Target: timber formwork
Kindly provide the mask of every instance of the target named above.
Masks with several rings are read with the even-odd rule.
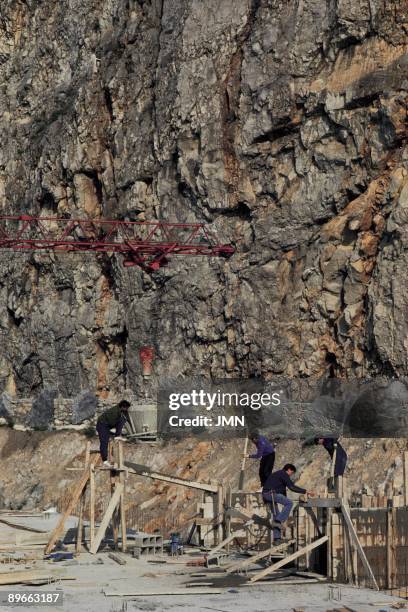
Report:
[[[110,525],[115,546],[119,544],[119,527],[121,527],[121,545],[124,552],[127,548],[125,501],[126,481],[130,476],[154,479],[173,485],[187,487],[202,493],[202,501],[199,505],[200,514],[194,521],[198,537],[198,544],[209,547],[208,561],[233,553],[245,551],[251,556],[244,559],[230,558],[224,568],[227,574],[247,572],[249,567],[258,566],[249,578],[250,583],[272,577],[277,570],[295,567],[298,572],[311,572],[322,579],[391,590],[406,587],[408,582],[408,507],[350,508],[345,483],[342,478],[336,479],[335,486],[329,487],[324,497],[295,502],[291,524],[287,527],[284,542],[274,546],[270,521],[261,493],[230,489],[215,481],[209,483],[194,481],[154,471],[149,467],[124,460],[122,443],[117,441],[114,460],[117,468],[113,471],[99,466],[98,455],[93,461],[88,447],[86,454],[85,467],[60,522],[54,531],[46,548],[46,553],[51,550],[62,533],[64,520],[75,507],[79,508],[77,552],[81,551],[83,526],[83,513],[89,497],[90,537],[90,552],[96,553]],[[95,476],[104,472],[109,475],[111,486],[111,497],[98,528],[95,523]],[[266,561],[268,567],[258,567]]]

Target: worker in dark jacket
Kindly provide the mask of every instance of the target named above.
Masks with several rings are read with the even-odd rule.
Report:
[[[96,429],[99,436],[100,444],[100,452],[104,465],[108,467],[112,467],[108,460],[108,448],[109,438],[111,434],[111,429],[115,428],[115,437],[120,437],[124,426],[128,419],[128,410],[131,404],[126,400],[121,400],[117,405],[105,411],[98,417],[97,422]]]
[[[246,456],[249,458],[260,459],[259,474],[261,486],[263,486],[266,480],[272,472],[275,460],[275,450],[273,444],[270,442],[263,436],[253,432],[249,437],[252,442],[256,445],[257,452]]]
[[[273,519],[272,524],[273,528],[274,544],[279,544],[281,540],[281,533],[282,523],[286,522],[288,518],[293,505],[293,502],[286,496],[287,488],[294,492],[301,494],[307,494],[306,489],[297,486],[291,481],[291,476],[296,473],[296,467],[292,464],[286,464],[283,469],[273,472],[267,479],[263,487],[262,493],[264,502],[271,507]],[[279,511],[277,504],[282,505],[282,510]]]
[[[332,461],[335,453],[336,453],[334,469],[334,476],[336,477],[345,475],[344,474],[347,462],[347,454],[346,452],[339,442],[337,438],[332,438],[316,438],[314,443],[322,445],[326,449],[329,454]]]

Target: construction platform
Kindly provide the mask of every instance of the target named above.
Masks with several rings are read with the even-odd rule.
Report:
[[[126,448],[119,440],[109,448],[114,469],[102,468],[98,453],[92,452],[89,442],[82,455],[79,476],[67,493],[63,512],[25,513],[0,512],[0,590],[54,589],[63,593],[69,609],[88,610],[90,599],[94,610],[125,611],[130,599],[135,608],[152,610],[177,609],[240,611],[256,608],[282,612],[297,610],[311,611],[346,610],[357,611],[403,609],[408,600],[407,581],[400,568],[407,535],[407,506],[375,508],[364,499],[359,508],[350,507],[345,482],[339,479],[324,497],[299,500],[295,505],[292,519],[285,531],[286,540],[278,545],[274,544],[268,515],[260,493],[223,487],[218,481],[199,482],[159,472],[126,459]],[[185,526],[183,554],[171,556],[170,533],[135,530],[130,518],[127,490],[129,479],[148,479],[174,486],[191,488],[200,497],[193,523]],[[96,492],[102,486],[107,503],[101,507],[96,503]]]

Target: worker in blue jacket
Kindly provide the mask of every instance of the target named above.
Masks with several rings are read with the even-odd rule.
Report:
[[[261,485],[262,487],[266,480],[272,472],[275,460],[275,450],[273,444],[257,432],[253,432],[248,438],[255,444],[258,452],[246,456],[249,458],[256,459],[260,459],[259,474]]]
[[[306,489],[296,486],[292,481],[290,477],[296,473],[296,467],[292,464],[286,464],[282,469],[272,473],[267,479],[263,487],[262,493],[264,502],[270,506],[273,519],[272,523],[273,529],[273,535],[274,545],[281,543],[281,534],[282,524],[286,522],[289,517],[293,503],[287,496],[287,488],[296,493],[314,495],[312,491],[306,491]],[[279,510],[278,505],[283,507]]]
[[[347,453],[339,442],[338,438],[332,437],[328,437],[324,438],[322,437],[320,438],[315,438],[315,444],[321,445],[326,449],[330,457],[333,461],[334,454],[336,453],[335,459],[334,472],[334,477],[343,476],[344,474],[347,462]]]

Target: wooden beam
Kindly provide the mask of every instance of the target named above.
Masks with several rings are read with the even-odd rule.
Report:
[[[71,577],[67,577],[63,575],[54,573],[46,569],[44,570],[16,571],[10,572],[0,572],[0,585],[5,585],[18,584],[40,580],[72,580],[76,578]]]
[[[313,584],[322,582],[316,578],[280,578],[276,577],[278,578],[267,580],[262,580],[260,584],[263,585],[281,585],[285,586],[294,585],[304,585],[312,583]],[[239,586],[241,587],[248,587],[253,588],[253,585],[250,583],[244,583]],[[294,609],[293,608],[294,612],[299,609]]]
[[[185,479],[174,477],[153,471],[149,467],[131,462],[125,460],[124,464],[128,469],[129,473],[162,481],[191,488],[198,489],[214,493],[218,493],[218,485],[203,483],[195,481],[190,481]]]
[[[246,457],[248,445],[248,436],[246,436],[244,444],[243,459],[242,457],[241,469],[239,479],[238,491],[242,491],[244,487]]]
[[[289,563],[310,551],[320,546],[329,540],[327,535],[322,537],[292,554],[285,558],[277,562],[258,573],[254,576],[250,578],[250,582],[255,582],[267,575]]]
[[[3,523],[15,529],[20,530],[26,531],[34,533],[43,533],[47,534],[49,530],[43,530],[35,528],[18,523],[0,518],[0,523]]]
[[[224,512],[225,535],[227,539],[231,534],[231,519],[229,515]],[[230,485],[227,485],[225,499],[225,508],[227,509],[231,506],[232,502],[232,493]],[[226,549],[229,554],[230,548],[230,543],[227,543],[227,547]]]
[[[408,506],[408,451],[404,451],[403,456],[403,470],[404,490],[404,506]]]
[[[72,512],[81,496],[82,492],[88,481],[89,477],[89,470],[90,469],[86,468],[71,497],[68,505],[55,528],[52,532],[49,540],[44,552],[45,554],[49,554],[53,548],[55,544],[60,537],[63,531],[65,522],[68,517]],[[100,460],[99,456],[96,461]]]
[[[397,586],[396,581],[397,568],[396,549],[396,508],[389,508],[387,511],[387,528],[386,537],[387,559],[387,589],[391,590]]]
[[[296,541],[293,539],[287,542],[277,545],[273,546],[266,550],[260,552],[254,555],[249,558],[224,567],[225,573],[231,573],[242,570],[246,568],[257,561],[275,553],[279,553],[294,543]]]
[[[123,486],[123,491],[120,498],[120,523],[121,527],[122,547],[122,551],[126,553],[127,547],[126,518],[125,505],[126,478],[125,472],[120,472],[119,479],[120,482]],[[123,450],[123,445],[120,440],[118,443],[118,460],[119,468],[123,469],[124,465]]]
[[[87,482],[79,499],[79,512],[77,530],[76,546],[75,548],[77,556],[81,551],[82,540],[83,534],[83,518],[85,503],[85,497],[88,484]],[[85,469],[87,469],[89,465],[90,461],[91,447],[91,442],[87,440],[85,455]]]
[[[307,502],[299,502],[299,507],[304,507],[315,508],[313,507],[322,508],[340,508],[341,502],[340,498],[308,498]]]
[[[126,559],[122,558],[119,554],[111,553],[110,554],[109,552],[108,557],[113,560],[120,565],[126,565],[127,563]]]
[[[241,506],[238,508],[230,508],[225,511],[226,516],[238,518],[243,520],[246,522],[249,518],[256,524],[264,526],[271,530],[272,528],[269,520],[265,517],[261,517],[261,516],[249,511]]]
[[[252,519],[253,513],[248,512],[248,511],[240,506],[239,509],[234,507],[235,508],[228,508],[225,512],[226,515],[232,518],[238,518],[247,521],[248,519]]]
[[[184,588],[186,589],[154,591],[137,591],[133,590],[125,591],[112,591],[104,590],[103,592],[106,597],[127,597],[166,596],[164,595],[173,596],[186,595],[190,596],[193,595],[216,594],[221,594],[223,589],[211,588]]]
[[[87,441],[85,455],[85,466],[86,468],[89,464],[90,460],[91,446],[91,442],[89,441]]]
[[[76,554],[80,554],[81,550],[82,539],[83,533],[83,516],[85,500],[85,496],[87,485],[85,485],[79,503],[79,513],[77,529],[76,544],[75,551],[76,549]]]
[[[308,506],[304,506],[306,513],[311,519],[318,535],[321,536],[322,534],[319,524],[318,520],[312,508]]]
[[[94,466],[95,465],[91,464],[89,469],[90,473],[89,481],[90,485],[90,547],[92,547],[94,543],[95,533],[95,471]]]
[[[334,452],[332,458],[330,471],[330,475],[331,479],[334,479],[335,467],[336,460],[337,456],[337,443],[335,443],[334,446]]]
[[[93,545],[90,549],[90,554],[96,554],[104,536],[109,523],[116,508],[120,500],[123,489],[122,483],[117,483],[116,488],[110,500],[106,511],[99,528],[96,534]]]
[[[364,551],[359,540],[356,532],[347,506],[341,501],[341,510],[351,538],[353,542],[356,547],[361,560],[367,574],[370,578],[377,591],[379,589],[377,582],[371,568]]]
[[[118,522],[118,517],[117,508],[114,508],[112,515],[112,528],[114,545],[114,549],[118,550],[119,533]],[[116,487],[118,480],[118,475],[117,471],[110,470],[110,481],[111,497],[113,497]],[[117,446],[113,441],[110,441],[109,448],[109,453],[110,463],[117,465],[117,461],[115,464]]]
[[[219,485],[217,493],[214,500],[215,510],[215,528],[216,544],[219,544],[223,539],[225,535],[223,531],[224,517],[224,490],[222,485]]]
[[[136,434],[136,430],[132,416],[130,411],[128,411],[128,421],[130,426],[131,432],[131,434]]]
[[[209,558],[220,550],[221,550],[228,544],[236,538],[239,537],[244,537],[246,533],[244,530],[238,530],[228,536],[214,548],[209,552],[208,557]]]

